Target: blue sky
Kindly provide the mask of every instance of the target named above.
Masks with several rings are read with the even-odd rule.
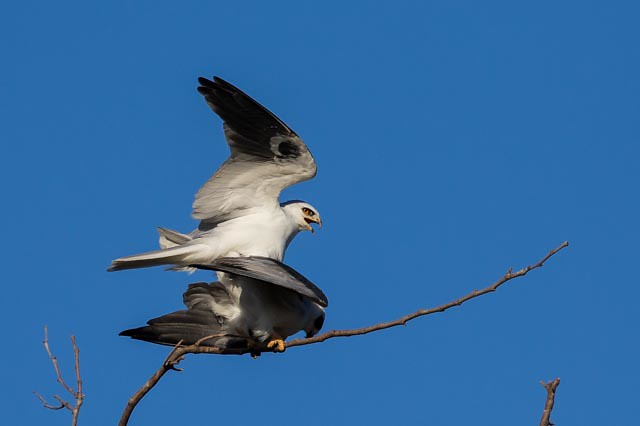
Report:
[[[196,224],[189,216],[194,192],[228,155],[220,123],[195,90],[198,76],[220,75],[269,107],[303,137],[319,164],[318,178],[287,190],[282,199],[303,198],[318,208],[326,224],[319,233],[300,235],[287,252],[287,261],[320,286],[331,300],[324,329],[358,327],[397,317],[420,308],[438,305],[489,284],[509,269],[532,263],[566,239],[572,244],[543,268],[461,308],[412,322],[406,327],[304,347],[260,358],[191,356],[182,365],[184,372],[168,374],[134,412],[131,425],[170,424],[193,418],[216,424],[367,424],[536,424],[546,396],[538,381],[562,378],[552,419],[559,425],[638,424],[639,374],[637,247],[639,217],[640,95],[639,6],[634,2],[471,2],[279,2],[29,2],[3,5],[0,33],[5,44],[0,60],[1,172],[5,202],[2,210],[4,275],[0,305],[5,331],[3,358],[3,424],[69,425],[68,413],[44,411],[30,392],[60,393],[42,345],[42,326],[49,325],[51,343],[69,379],[71,371],[70,333],[78,336],[87,398],[80,417],[80,425],[114,425],[127,399],[163,361],[168,349],[116,336],[118,332],[179,308],[187,283],[209,279],[209,274],[186,275],[154,269],[106,274],[111,259],[156,247],[156,225],[189,232]]]

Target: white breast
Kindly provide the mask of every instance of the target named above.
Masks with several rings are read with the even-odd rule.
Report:
[[[281,261],[283,258],[287,243],[291,239],[291,235],[297,232],[297,227],[290,222],[280,206],[273,209],[258,209],[243,216],[225,221],[214,228],[196,235],[192,243],[197,244],[203,244],[209,247],[209,254],[212,260],[218,257],[253,256],[265,256]]]

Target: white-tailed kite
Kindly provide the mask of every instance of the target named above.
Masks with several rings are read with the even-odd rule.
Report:
[[[198,228],[188,235],[159,227],[161,249],[114,260],[108,270],[113,271],[162,265],[174,265],[174,269],[183,269],[192,264],[210,264],[214,259],[232,256],[263,256],[282,261],[287,246],[300,231],[308,230],[313,232],[312,223],[322,224],[319,212],[309,204],[301,201],[291,201],[280,204],[278,199],[282,190],[296,183],[313,178],[316,173],[316,164],[309,150],[297,134],[271,112],[237,88],[216,76],[212,81],[201,77],[198,89],[211,109],[224,120],[224,133],[231,152],[230,156],[196,194],[193,206],[193,218],[201,220]]]
[[[222,349],[223,353],[258,352],[260,347],[266,346],[277,352],[284,351],[284,339],[302,330],[306,332],[307,337],[313,336],[321,329],[325,316],[324,307],[328,306],[328,300],[321,290],[295,270],[273,259],[261,257],[216,258],[210,265],[195,266],[222,272],[220,282],[191,284],[183,296],[183,302],[189,309],[168,314],[148,321],[147,326],[123,331],[121,335],[160,344],[174,345],[181,341],[186,345],[193,344],[208,336],[215,336],[201,342],[201,346],[210,346]]]

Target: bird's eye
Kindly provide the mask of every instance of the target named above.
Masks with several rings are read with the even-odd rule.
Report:
[[[308,208],[304,207],[306,208],[303,208],[302,210],[304,214],[312,217],[313,215],[314,217],[314,212]]]

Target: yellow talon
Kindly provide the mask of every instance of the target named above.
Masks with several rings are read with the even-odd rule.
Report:
[[[274,352],[283,352],[285,351],[285,347],[284,340],[280,339],[275,339],[269,342],[268,341],[267,348],[274,350],[272,351]]]

